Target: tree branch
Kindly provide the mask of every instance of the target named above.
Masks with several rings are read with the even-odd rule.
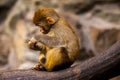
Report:
[[[110,48],[99,55],[92,58],[82,63],[78,63],[78,65],[76,65],[70,68],[63,70],[52,72],[41,71],[29,70],[19,70],[3,72],[0,73],[0,80],[49,80],[47,79],[52,80],[105,80],[115,76],[120,75],[120,41],[117,42]]]

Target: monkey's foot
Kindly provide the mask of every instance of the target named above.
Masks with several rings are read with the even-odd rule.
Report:
[[[34,65],[33,69],[38,70],[45,70],[45,69],[42,64],[39,63]]]

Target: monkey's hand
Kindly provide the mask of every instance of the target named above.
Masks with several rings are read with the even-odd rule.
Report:
[[[41,42],[38,42],[33,36],[29,42],[28,41],[28,46],[30,49],[37,50],[42,50],[42,44],[39,43]]]

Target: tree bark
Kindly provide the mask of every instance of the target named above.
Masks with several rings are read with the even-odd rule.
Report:
[[[119,41],[115,43],[112,47],[98,55],[90,59],[85,61],[86,62],[79,63],[76,65],[67,69],[63,70],[50,72],[44,71],[28,70],[19,70],[11,71],[1,72],[0,75],[0,80],[105,80],[111,78],[115,76],[120,75],[120,41]]]

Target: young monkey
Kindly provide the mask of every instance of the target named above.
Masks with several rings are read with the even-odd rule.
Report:
[[[29,48],[36,50],[40,50],[39,61],[35,66],[34,69],[40,70],[44,70],[44,69],[48,71],[58,70],[66,68],[70,66],[78,57],[80,47],[79,46],[79,41],[77,35],[76,36],[75,32],[68,23],[57,14],[53,9],[49,8],[41,8],[36,11],[33,18],[33,23],[40,29],[40,33],[42,34],[36,35],[33,37],[31,39],[28,43]]]

